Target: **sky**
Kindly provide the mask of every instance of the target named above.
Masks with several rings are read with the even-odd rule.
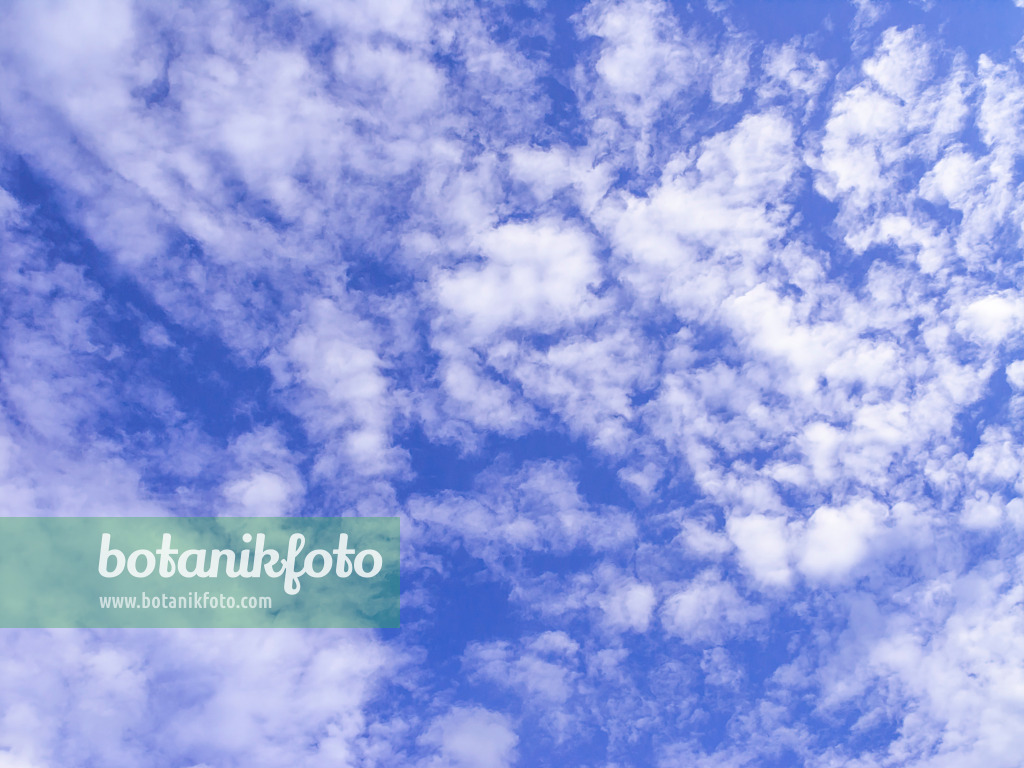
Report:
[[[402,628],[395,630],[0,630],[0,768],[640,767],[1019,768],[1024,748],[1024,297],[1024,2],[617,1],[299,0],[134,3],[103,0],[11,0],[0,26],[0,515],[400,516],[402,533]]]

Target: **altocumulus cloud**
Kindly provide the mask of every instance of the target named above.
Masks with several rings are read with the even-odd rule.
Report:
[[[769,5],[749,2],[294,2],[196,3],[9,2],[0,34],[0,509],[4,515],[399,514],[403,525],[403,628],[399,631],[6,631],[0,641],[0,766],[398,766],[504,768],[515,765],[1018,767],[1024,750],[1024,558],[1024,307],[1021,252],[1024,223],[1024,11],[1009,0],[974,6],[950,2]]]

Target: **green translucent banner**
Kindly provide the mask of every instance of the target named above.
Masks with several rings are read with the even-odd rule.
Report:
[[[0,628],[302,627],[399,627],[399,518],[280,518],[198,517],[192,518],[0,517]]]

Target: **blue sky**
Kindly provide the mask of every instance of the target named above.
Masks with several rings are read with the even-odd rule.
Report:
[[[403,524],[401,630],[4,631],[0,636],[0,768],[164,766],[670,767],[1016,768],[1024,751],[1024,428],[1022,249],[1024,194],[1024,2],[500,2],[290,2],[137,4],[79,0],[10,3],[0,33],[0,513],[7,515],[400,515]]]

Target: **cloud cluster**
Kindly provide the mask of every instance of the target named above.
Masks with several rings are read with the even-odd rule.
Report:
[[[539,3],[291,2],[154,5],[92,1],[12,4],[0,42],[0,510],[5,514],[394,514],[403,518],[403,630],[397,634],[306,632],[272,634],[9,632],[0,672],[0,765],[232,765],[402,765],[495,768],[518,765],[1014,766],[1021,752],[1020,539],[1024,523],[1024,372],[1022,275],[1024,71],[1017,53],[963,37],[943,3],[817,7],[788,22],[753,4],[594,0],[570,8]]]

